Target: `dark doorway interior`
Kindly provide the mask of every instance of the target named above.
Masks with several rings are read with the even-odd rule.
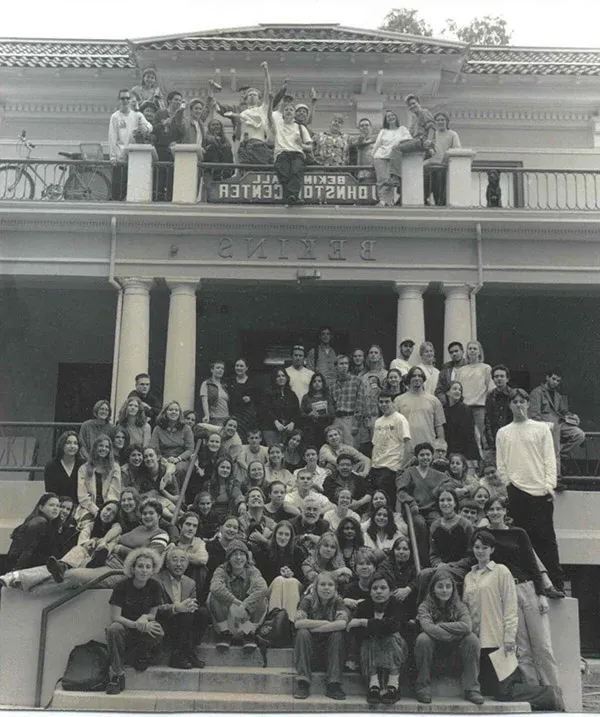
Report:
[[[112,364],[66,363],[60,363],[58,369],[58,377],[54,420],[58,422],[82,422],[92,417],[92,410],[95,403],[101,399],[110,400],[112,371]]]

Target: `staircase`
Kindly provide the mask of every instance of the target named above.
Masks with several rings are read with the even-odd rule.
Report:
[[[429,705],[420,704],[413,698],[409,686],[404,684],[402,700],[394,705],[366,706],[364,680],[357,674],[345,673],[343,686],[348,696],[345,701],[335,701],[325,697],[324,673],[314,672],[310,697],[306,700],[295,700],[292,696],[294,673],[292,665],[293,649],[269,649],[267,668],[263,668],[260,652],[245,654],[240,647],[233,646],[226,652],[217,651],[214,645],[209,643],[198,648],[198,657],[207,663],[204,669],[180,670],[161,665],[151,667],[141,674],[128,667],[126,674],[126,690],[119,695],[88,692],[68,692],[56,687],[50,709],[137,712],[256,712],[264,713],[293,712],[362,712],[374,709],[379,712],[432,713],[521,713],[530,711],[528,703],[504,703],[487,700],[482,707],[463,700],[458,681],[447,677],[435,679],[433,686],[433,702]]]

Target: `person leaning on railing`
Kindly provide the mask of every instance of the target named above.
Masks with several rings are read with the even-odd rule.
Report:
[[[395,198],[395,189],[390,179],[391,163],[390,158],[393,150],[399,142],[410,139],[410,134],[407,128],[400,124],[397,114],[389,109],[384,112],[383,125],[377,136],[372,151],[372,159],[376,175],[379,206],[393,206]]]

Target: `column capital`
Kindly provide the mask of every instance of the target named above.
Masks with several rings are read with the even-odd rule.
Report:
[[[442,285],[442,291],[447,298],[461,298],[468,299],[470,294],[470,285],[462,282],[444,282]]]
[[[185,279],[167,279],[166,284],[170,291],[171,295],[195,295],[196,291],[201,288],[201,280]]]
[[[472,158],[476,155],[476,151],[474,149],[462,147],[463,148],[454,148],[447,150],[447,154],[448,158]]]
[[[136,294],[145,295],[149,293],[154,281],[151,279],[136,277],[118,277],[118,280],[127,294]]]
[[[400,298],[418,298],[420,299],[428,287],[428,284],[414,284],[398,282],[394,282],[394,289]]]
[[[156,150],[153,145],[149,144],[130,144],[126,146],[125,150],[128,156],[131,154],[143,155],[147,154],[151,157],[153,162],[158,161],[158,155]]]
[[[174,144],[171,148],[173,155],[190,153],[195,155],[199,155],[202,151],[201,147],[196,144]]]

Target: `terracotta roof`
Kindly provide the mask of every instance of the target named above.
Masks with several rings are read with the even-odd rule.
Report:
[[[254,27],[217,30],[177,36],[151,38],[133,41],[136,50],[198,51],[348,52],[411,54],[461,54],[467,45],[460,42],[448,41],[384,31],[363,30],[333,25],[259,25]]]
[[[574,49],[494,47],[475,47],[470,49],[461,71],[466,74],[540,75],[587,75],[596,76],[600,75],[600,50]]]
[[[0,67],[72,68],[132,68],[136,66],[131,54],[130,45],[125,41],[31,40],[25,39],[8,39],[0,41]]]

